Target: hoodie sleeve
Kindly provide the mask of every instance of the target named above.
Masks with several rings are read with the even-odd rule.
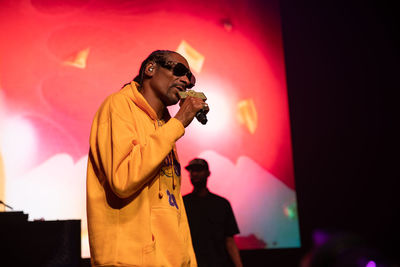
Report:
[[[181,122],[175,118],[171,118],[166,124],[154,130],[154,126],[149,118],[144,118],[139,116],[129,103],[129,99],[115,95],[99,110],[97,116],[98,124],[92,126],[92,131],[90,143],[92,152],[97,150],[97,161],[99,169],[103,172],[105,177],[114,193],[121,198],[126,198],[135,193],[154,177],[164,159],[173,148],[176,141],[184,134],[185,130]]]

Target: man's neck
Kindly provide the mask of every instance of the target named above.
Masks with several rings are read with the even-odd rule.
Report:
[[[200,188],[194,188],[192,192],[194,194],[200,197],[202,197],[206,196],[209,192],[210,191],[206,188],[208,187],[202,187]]]

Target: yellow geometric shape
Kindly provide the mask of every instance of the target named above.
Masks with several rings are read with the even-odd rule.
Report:
[[[87,63],[87,59],[90,51],[90,47],[86,49],[82,50],[71,56],[63,63],[66,65],[67,65],[83,69],[86,68]]]
[[[187,41],[182,40],[176,51],[176,52],[180,54],[187,59],[191,69],[192,69],[198,73],[200,73],[205,59],[205,57],[186,42]]]
[[[258,122],[258,117],[254,102],[252,99],[249,99],[245,100],[239,101],[237,105],[238,109],[237,116],[239,123],[243,124],[248,129],[251,134],[254,134],[257,128]]]

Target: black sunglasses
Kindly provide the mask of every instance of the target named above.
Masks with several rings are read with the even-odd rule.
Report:
[[[180,77],[186,75],[188,78],[190,82],[190,84],[186,87],[190,89],[191,88],[195,85],[196,80],[194,76],[188,68],[183,64],[178,62],[168,61],[157,61],[158,64],[162,67],[173,71],[173,75]]]

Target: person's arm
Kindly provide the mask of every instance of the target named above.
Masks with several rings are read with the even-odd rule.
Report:
[[[156,126],[151,126],[132,110],[127,100],[124,96],[118,95],[112,97],[109,101],[108,105],[103,106],[96,118],[96,127],[92,128],[91,141],[91,154],[98,170],[104,174],[104,176],[113,192],[122,199],[130,196],[135,193],[154,177],[160,165],[173,148],[175,141],[179,139],[184,133],[184,128],[181,122],[176,119],[172,118],[164,125],[153,131],[148,129]]]
[[[234,239],[232,236],[228,236],[227,238],[226,236],[226,248],[228,252],[235,267],[241,267],[243,266],[242,263],[240,256],[238,247],[237,247]]]

